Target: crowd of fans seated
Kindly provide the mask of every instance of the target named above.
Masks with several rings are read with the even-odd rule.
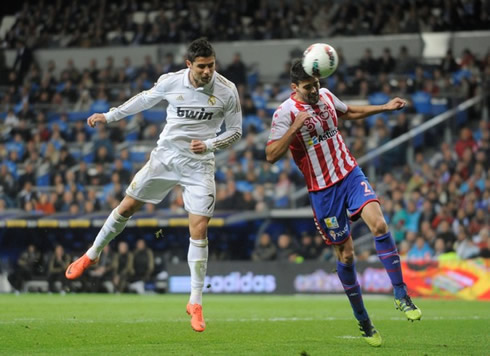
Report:
[[[37,48],[74,47],[89,47],[115,45],[132,45],[189,42],[199,36],[205,36],[214,41],[224,41],[329,37],[342,35],[346,36],[448,31],[461,31],[489,29],[490,19],[488,0],[462,1],[456,0],[438,1],[406,0],[393,2],[389,1],[362,0],[340,1],[333,0],[316,2],[295,0],[289,1],[269,1],[265,0],[245,1],[230,0],[208,1],[183,1],[91,0],[87,1],[73,0],[68,3],[61,1],[37,1],[23,2],[16,13],[15,23],[5,36],[1,47],[14,48],[18,36],[28,39],[30,47]]]
[[[10,72],[7,89],[1,93],[2,117],[0,149],[0,210],[16,208],[32,214],[47,215],[60,212],[72,215],[77,215],[109,210],[118,205],[132,176],[146,159],[144,154],[137,160],[125,142],[150,142],[145,153],[153,146],[163,125],[161,115],[158,121],[148,120],[141,114],[107,127],[88,128],[85,124],[86,113],[107,111],[111,103],[120,103],[140,91],[149,88],[159,73],[180,68],[169,55],[165,66],[154,65],[149,57],[143,67],[135,68],[127,58],[121,67],[115,66],[113,58],[108,57],[104,67],[99,68],[95,59],[89,68],[77,69],[70,60],[59,76],[54,75],[54,62],[41,69],[34,62],[20,82],[15,70]],[[436,212],[452,203],[450,215],[455,216],[460,206],[456,201],[460,189],[465,189],[465,196],[475,191],[475,204],[488,204],[486,181],[488,174],[488,123],[464,117],[457,127],[463,127],[460,142],[453,147],[443,146],[440,150],[430,132],[417,143],[419,152],[414,166],[405,166],[405,146],[382,155],[376,163],[378,170],[394,187],[382,195],[387,186],[383,181],[379,193],[386,201],[387,218],[408,208],[412,199],[420,209],[428,192],[435,191],[431,209]],[[275,86],[258,82],[254,87],[246,82],[246,66],[237,55],[232,63],[223,67],[222,72],[230,73],[238,84],[243,105],[245,149],[238,151],[231,149],[227,154],[226,164],[217,166],[217,210],[261,210],[290,207],[290,193],[303,185],[303,179],[290,156],[273,166],[264,161],[265,140],[261,133],[266,132],[270,122],[270,103],[282,100],[289,92],[282,80],[286,75],[280,75]],[[373,58],[368,48],[364,58],[357,64],[347,66],[344,58],[336,75],[328,79],[327,86],[340,98],[364,99],[370,102],[379,96],[384,101],[396,95],[410,99],[416,94],[449,99],[455,103],[481,93],[481,80],[490,70],[490,56],[479,60],[466,50],[458,61],[448,54],[439,67],[426,69],[401,48],[398,57],[392,58],[388,50],[379,58]],[[391,116],[380,115],[366,121],[340,122],[340,128],[355,157],[360,157],[370,150],[408,131],[413,113],[420,112],[429,117],[433,112],[418,109],[413,100],[408,110]],[[184,212],[181,190],[177,189],[157,208],[176,213]],[[454,182],[453,195],[440,204],[435,201],[442,194],[441,185],[447,187],[448,182]],[[427,162],[423,150],[431,146],[445,157]],[[388,170],[395,166],[404,167],[403,174],[395,175]],[[396,195],[398,190],[406,193],[402,200]],[[465,212],[468,222],[473,218],[473,213]],[[406,72],[410,65],[416,68],[414,73]],[[419,194],[422,198],[412,197],[408,194]],[[85,115],[72,117],[78,112]],[[155,207],[148,205],[150,213]]]
[[[445,30],[450,22],[453,29],[480,29],[487,13],[478,1],[466,3],[459,12],[460,1],[449,1],[405,6],[401,3],[367,1],[364,11],[351,11],[352,2],[328,2],[313,13],[299,1],[287,6],[281,2],[265,4],[253,13],[251,2],[242,2],[235,15],[223,12],[228,1],[219,2],[205,17],[196,2],[152,2],[145,5],[135,1],[71,2],[69,7],[47,4],[48,11],[40,11],[44,3],[26,3],[16,24],[4,39],[4,47],[18,46],[19,52],[13,68],[0,68],[0,213],[17,209],[20,214],[37,217],[66,215],[73,216],[109,211],[118,205],[131,178],[144,163],[164,124],[163,111],[154,116],[143,113],[106,127],[87,128],[85,120],[89,112],[103,112],[153,85],[159,75],[181,69],[183,64],[169,52],[162,63],[146,56],[144,66],[135,67],[127,57],[119,64],[109,55],[102,64],[93,58],[88,68],[76,68],[71,60],[58,71],[54,62],[40,68],[28,48],[67,46],[94,46],[126,43],[121,36],[108,38],[108,31],[133,32],[132,44],[187,41],[197,31],[213,40],[260,38],[283,38],[299,36],[298,31],[310,31],[302,37],[314,37],[320,31],[342,35],[412,32],[425,29]],[[452,132],[460,138],[452,145],[442,141],[439,128],[418,136],[412,141],[388,152],[369,164],[375,165],[378,179],[372,183],[378,193],[385,215],[402,255],[414,261],[438,258],[488,256],[488,223],[490,196],[489,146],[490,132],[488,121],[481,119],[482,105],[451,119]],[[368,47],[359,63],[350,63],[339,48],[340,64],[335,75],[323,83],[342,100],[354,99],[376,104],[385,102],[391,97],[400,96],[409,100],[409,108],[391,115],[378,115],[364,121],[340,122],[340,129],[354,156],[359,158],[372,149],[408,131],[417,117],[427,119],[485,91],[490,75],[490,53],[480,59],[468,50],[456,55],[449,51],[438,66],[423,66],[403,46],[396,55],[387,49],[376,59]],[[217,167],[217,212],[253,210],[260,211],[291,206],[291,193],[305,184],[290,155],[273,166],[265,161],[264,152],[272,109],[289,95],[289,61],[284,62],[284,71],[272,82],[254,81],[237,52],[231,64],[219,63],[218,70],[238,85],[244,116],[244,147],[229,149]],[[60,273],[70,258],[59,245],[43,266],[52,291],[72,288],[114,291],[141,290],[141,284],[133,285],[138,280],[145,280],[132,264],[128,246],[120,242],[117,253],[106,250],[101,268],[94,269],[81,285],[67,286]],[[253,260],[279,260],[299,262],[305,259],[332,260],[332,252],[312,230],[299,235],[291,232],[274,235],[264,234],[256,239],[257,248],[249,253]],[[187,21],[156,21],[159,28],[146,24],[134,25],[131,16],[122,16],[128,10],[157,11],[161,19],[174,10]],[[146,211],[164,210],[171,214],[184,213],[182,193],[178,187],[160,205],[145,205]],[[32,26],[32,14],[65,20],[53,21],[53,28]],[[97,14],[98,18],[83,24],[78,22],[77,13]],[[413,145],[416,153],[413,164],[407,165],[406,145]],[[23,289],[18,281],[27,280],[20,273],[12,276],[16,288]],[[335,27],[330,27],[329,20],[314,28],[320,22],[310,17],[335,19]],[[166,25],[174,28],[180,37],[172,39],[160,35],[172,33]],[[366,250],[358,257],[369,261],[375,254]],[[193,16],[203,21],[196,29],[188,21]],[[213,16],[214,28],[206,27],[206,16]],[[230,25],[227,21],[237,22],[253,31]],[[220,30],[221,26],[234,29],[237,33]],[[282,14],[285,23],[272,14]],[[94,11],[101,5],[108,11]],[[384,25],[366,27],[364,23]]]

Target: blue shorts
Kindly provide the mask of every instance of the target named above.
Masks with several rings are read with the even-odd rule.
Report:
[[[363,207],[368,203],[372,201],[378,201],[376,194],[370,185],[362,170],[357,165],[346,177],[332,186],[322,190],[309,193],[311,203],[314,215],[315,225],[327,244],[342,244],[350,237],[350,223],[349,219],[354,221],[358,219]]]

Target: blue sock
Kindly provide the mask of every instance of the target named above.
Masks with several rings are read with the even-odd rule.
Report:
[[[407,293],[405,283],[404,285],[400,259],[395,243],[390,232],[375,238],[375,245],[378,257],[384,266],[388,274],[394,288],[394,292],[395,298],[399,299],[405,297]]]
[[[356,319],[360,321],[370,319],[363,303],[362,295],[360,286],[358,282],[355,268],[355,264],[350,265],[342,263],[339,261],[337,261],[337,273],[352,307]]]

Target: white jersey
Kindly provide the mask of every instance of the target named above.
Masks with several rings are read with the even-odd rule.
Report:
[[[166,124],[157,143],[158,147],[175,149],[184,155],[198,159],[211,159],[214,151],[228,147],[240,139],[242,132],[242,116],[238,93],[234,84],[215,71],[211,82],[202,87],[196,88],[191,84],[189,77],[190,69],[184,69],[178,72],[163,74],[151,90],[144,91],[133,97],[117,108],[112,108],[109,112],[104,114],[108,123],[116,121],[133,114],[149,109],[162,100],[168,100]],[[209,150],[203,154],[196,154],[190,151],[190,140],[200,140],[204,142]],[[217,135],[221,128],[224,120],[227,130],[218,136]]]

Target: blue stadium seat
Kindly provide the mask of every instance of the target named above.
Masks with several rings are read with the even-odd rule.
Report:
[[[414,106],[417,113],[424,114],[431,114],[432,110],[432,106],[431,101],[432,97],[429,93],[421,91],[418,91],[412,95],[412,101]]]
[[[431,114],[435,116],[436,116],[447,111],[448,109],[448,104],[447,99],[443,98],[441,99],[437,99],[433,98],[431,101],[431,107],[432,105]]]
[[[387,103],[390,99],[390,97],[386,94],[382,92],[377,92],[368,96],[368,100],[370,105],[381,105]]]
[[[146,161],[146,156],[147,152],[143,151],[139,151],[134,150],[136,151],[130,151],[129,153],[129,157],[132,162],[141,163]]]
[[[83,156],[83,160],[87,163],[93,163],[95,158],[95,154],[94,152],[90,152],[88,153]]]
[[[237,191],[244,192],[251,192],[254,190],[254,186],[250,183],[247,181],[239,180],[241,181],[236,181],[236,187]]]
[[[452,78],[455,85],[459,85],[461,82],[463,78],[469,79],[471,77],[471,73],[469,70],[465,69],[460,69],[462,70],[457,71],[452,74]]]
[[[90,112],[77,112],[73,111],[75,112],[69,112],[68,115],[68,120],[71,121],[76,121],[83,120],[87,119],[90,115]]]
[[[163,122],[166,118],[166,112],[161,110],[147,110],[142,113],[143,115],[144,120],[149,123],[159,124]]]
[[[91,106],[90,109],[91,112],[96,113],[103,113],[108,112],[110,108],[109,103],[105,100],[95,100]]]
[[[51,178],[49,173],[47,173],[37,177],[36,180],[36,184],[38,187],[42,187],[49,186],[50,184],[50,178]]]
[[[56,112],[48,112],[46,115],[46,119],[48,123],[50,123],[54,121],[56,121],[60,119],[60,114]]]
[[[139,136],[139,132],[135,131],[131,132],[130,132],[126,135],[125,140],[131,142],[137,141]]]

